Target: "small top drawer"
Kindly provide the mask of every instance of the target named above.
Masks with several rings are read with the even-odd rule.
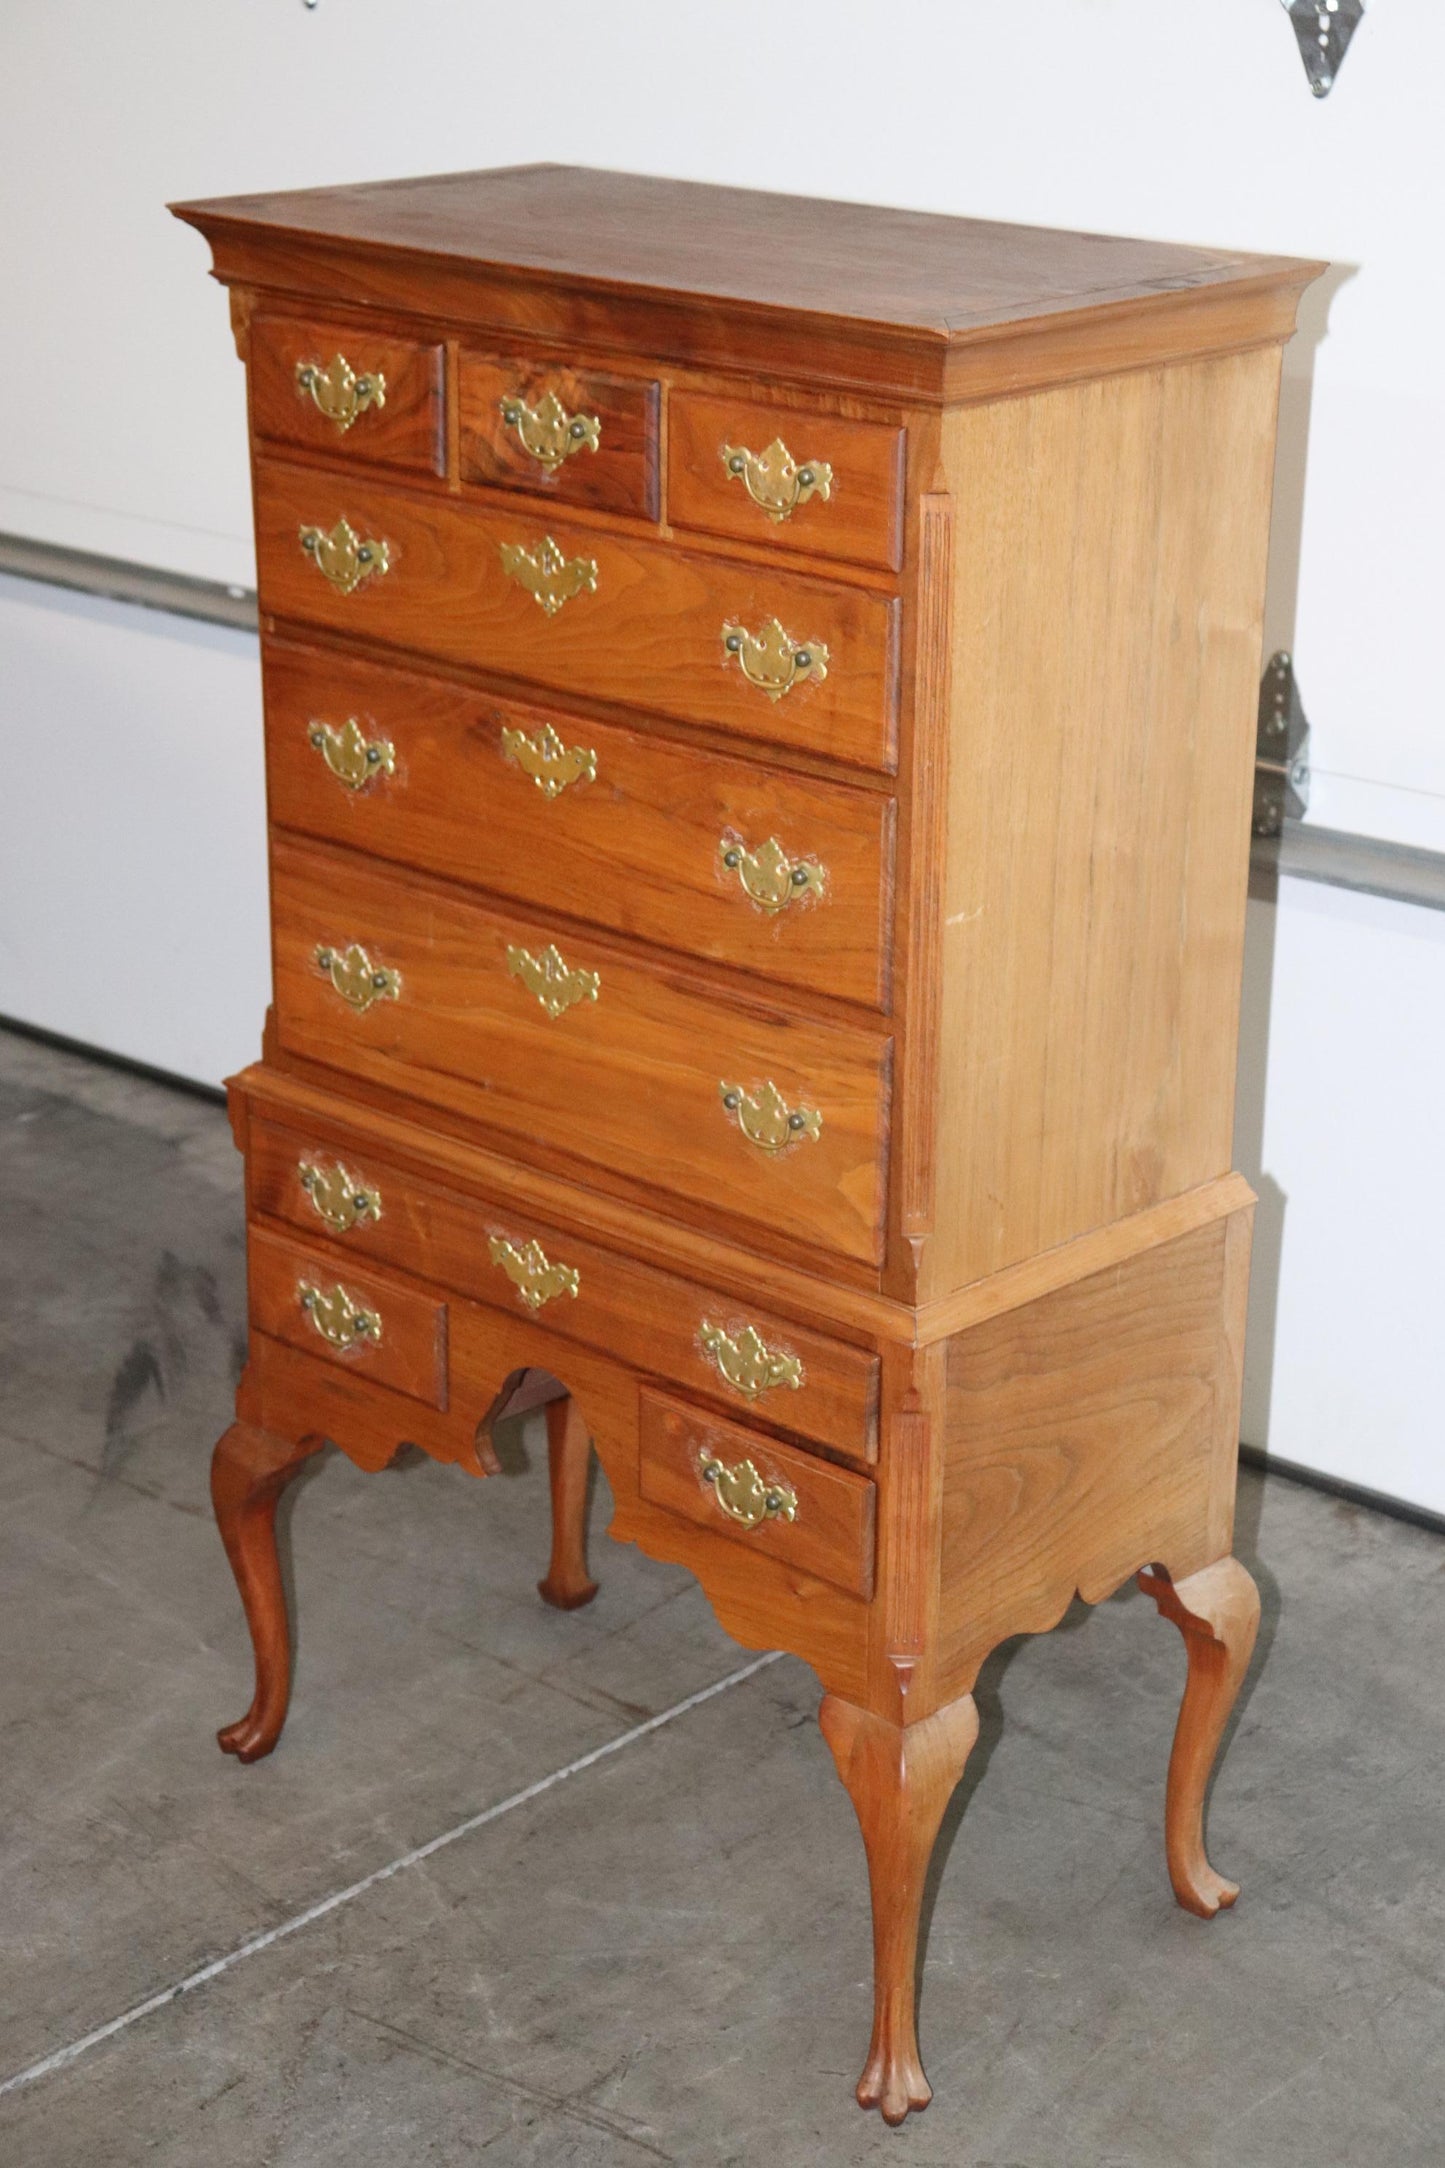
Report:
[[[444,471],[441,346],[376,335],[369,330],[262,316],[251,325],[250,376],[252,424],[256,436],[281,444],[328,451],[355,462],[439,474]]]
[[[463,351],[459,365],[460,469],[462,482],[512,490],[655,520],[658,512],[657,458],[659,393],[657,382]]]
[[[668,518],[677,526],[777,545],[815,557],[844,560],[896,570],[901,562],[904,432],[900,429],[759,403],[678,392],[671,397],[669,413]]]

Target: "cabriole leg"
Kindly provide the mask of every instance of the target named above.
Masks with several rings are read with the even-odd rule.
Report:
[[[568,1610],[581,1607],[594,1599],[599,1585],[588,1574],[586,1555],[587,1492],[591,1450],[590,1433],[574,1399],[567,1397],[547,1402],[546,1414],[552,1517],[552,1546],[548,1574],[538,1585],[540,1595],[551,1605]]]
[[[1161,1568],[1147,1569],[1138,1576],[1140,1587],[1153,1598],[1161,1614],[1179,1626],[1187,1646],[1187,1677],[1169,1768],[1166,1798],[1166,1848],[1171,1883],[1180,1906],[1208,1919],[1238,1898],[1238,1885],[1219,1876],[1209,1864],[1204,1845],[1205,1796],[1220,1741],[1252,1653],[1260,1612],[1260,1598],[1252,1578],[1236,1559],[1230,1557],[1174,1583]]]
[[[211,1487],[214,1510],[245,1610],[255,1655],[256,1681],[254,1698],[246,1716],[218,1732],[219,1745],[245,1762],[254,1761],[274,1749],[285,1719],[290,1689],[290,1638],[274,1526],[277,1502],[289,1479],[325,1442],[316,1437],[299,1444],[238,1422],[219,1439],[212,1461]]]
[[[878,2107],[889,2124],[900,2124],[910,2111],[925,2108],[932,2097],[918,2054],[915,2017],[915,1981],[920,1911],[926,1875],[943,1813],[978,1734],[978,1715],[972,1696],[964,1696],[919,1723],[905,1728],[829,1694],[820,1709],[820,1725],[858,1817],[868,1861],[873,1917],[875,1998],[873,2032],[867,2061],[856,2090],[862,2107]]]

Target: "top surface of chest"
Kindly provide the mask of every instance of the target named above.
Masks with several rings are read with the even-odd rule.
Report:
[[[362,304],[416,308],[450,320],[631,347],[664,358],[841,383],[930,399],[966,394],[982,383],[976,349],[1005,350],[1004,375],[1080,372],[1070,339],[1084,320],[1140,351],[1273,335],[1313,267],[1284,259],[801,198],[573,167],[539,165],[363,185],[248,196],[175,206],[213,241],[218,274]],[[1033,352],[1041,335],[1052,358]]]

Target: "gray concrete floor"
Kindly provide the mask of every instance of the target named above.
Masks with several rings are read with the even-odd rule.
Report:
[[[985,1734],[945,1826],[922,1984],[921,2032],[936,2103],[896,2135],[850,2102],[870,2018],[868,1919],[861,1844],[815,1724],[816,1682],[790,1658],[771,1663],[249,1954],[230,1955],[744,1666],[690,1579],[604,1542],[605,1496],[595,1501],[602,1596],[584,1613],[560,1617],[534,1597],[546,1547],[545,1485],[532,1432],[512,1436],[506,1475],[483,1486],[414,1458],[369,1479],[330,1455],[294,1487],[283,1521],[301,1603],[295,1702],[279,1752],[250,1771],[219,1755],[212,1734],[249,1699],[249,1646],[205,1497],[208,1448],[227,1419],[244,1315],[239,1170],[221,1112],[205,1102],[0,1033],[0,1859],[0,2082],[43,2064],[155,1997],[157,2006],[0,2096],[0,2168],[418,2168],[418,2164],[742,2164],[794,2168],[894,2160],[993,2168],[1400,2168],[1445,2162],[1444,1542],[1279,1481],[1243,1483],[1239,1547],[1266,1594],[1260,1656],[1212,1806],[1215,1862],[1246,1885],[1238,1912],[1207,1927],[1174,1909],[1161,1860],[1162,1783],[1183,1665],[1178,1637],[1132,1592],[992,1660],[981,1691]],[[215,1976],[175,1997],[174,1987],[217,1959]]]

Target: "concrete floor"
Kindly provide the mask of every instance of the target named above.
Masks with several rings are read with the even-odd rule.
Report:
[[[1437,2168],[1445,2158],[1445,1673],[1445,1542],[1278,1481],[1244,1481],[1239,1546],[1266,1594],[1260,1659],[1212,1807],[1214,1857],[1246,1885],[1238,1912],[1206,1927],[1172,1906],[1160,1844],[1163,1776],[1183,1665],[1179,1638],[1132,1592],[992,1660],[981,1693],[985,1733],[947,1823],[923,1977],[920,2030],[936,2103],[894,2135],[849,2098],[869,2030],[869,1918],[857,1828],[815,1726],[816,1683],[790,1658],[766,1664],[580,1770],[576,1762],[747,1665],[688,1578],[601,1540],[596,1605],[567,1618],[535,1599],[547,1528],[535,1435],[512,1438],[507,1475],[482,1487],[416,1459],[371,1479],[330,1455],[295,1486],[284,1518],[301,1604],[295,1702],[278,1754],[248,1771],[219,1755],[212,1733],[249,1699],[249,1645],[205,1497],[208,1448],[227,1419],[244,1320],[239,1170],[221,1112],[199,1100],[0,1033],[0,1722],[0,2082],[0,2168],[419,2168],[419,2164],[741,2164],[788,2168],[894,2161],[999,2168]],[[297,1917],[498,1804],[505,1810],[297,1927]],[[28,2073],[155,1998],[156,2006],[32,2078]]]

